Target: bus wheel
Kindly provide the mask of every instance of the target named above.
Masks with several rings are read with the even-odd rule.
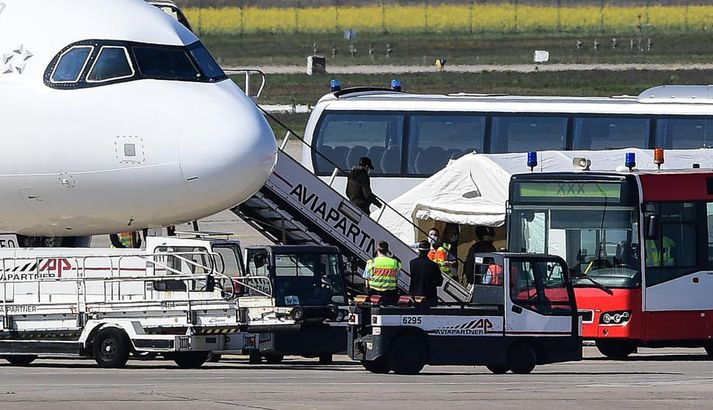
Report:
[[[218,353],[214,353],[210,352],[207,361],[212,363],[216,363],[219,362],[222,356],[222,355]]]
[[[502,365],[503,366],[493,365],[488,365],[487,368],[490,371],[494,374],[504,374],[510,369],[506,366]]]
[[[12,365],[19,366],[24,366],[28,365],[34,361],[38,357],[35,355],[8,355],[2,357]]]
[[[93,342],[93,351],[95,360],[100,367],[105,368],[120,368],[125,366],[130,354],[128,338],[122,330],[115,328],[106,328],[99,331]]]
[[[528,374],[535,368],[537,361],[536,353],[529,344],[520,342],[521,343],[514,343],[510,348],[508,352],[508,367],[516,374]]]
[[[271,364],[278,364],[282,362],[284,358],[284,355],[278,354],[269,354],[271,355],[266,355],[264,356],[266,363]]]
[[[398,374],[410,374],[408,375],[418,374],[425,365],[427,361],[427,351],[425,346],[421,337],[413,334],[407,334],[397,338],[391,345],[388,358],[388,365],[391,370]]]
[[[372,373],[379,374],[387,374],[390,370],[387,361],[382,358],[374,361],[361,361],[362,366],[368,371]]]
[[[331,354],[326,354],[324,355],[320,355],[319,358],[319,364],[322,365],[329,365],[333,364],[333,358]]]
[[[176,353],[173,359],[179,368],[187,369],[198,368],[202,366],[206,361],[210,352],[208,351],[192,351],[190,352],[180,352]]]
[[[605,356],[612,359],[623,359],[635,352],[637,347],[635,343],[630,341],[600,340],[596,340],[596,346],[600,353]]]

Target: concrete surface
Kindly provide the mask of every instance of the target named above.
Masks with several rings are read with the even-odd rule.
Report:
[[[428,367],[418,376],[378,375],[370,374],[344,356],[337,357],[333,366],[320,366],[315,359],[290,359],[279,365],[248,365],[245,357],[236,356],[193,370],[182,370],[165,361],[131,361],[126,369],[98,369],[92,360],[39,359],[28,367],[11,367],[0,360],[0,409],[111,409],[118,408],[145,409],[212,409],[235,408],[258,409],[307,409],[314,408],[345,409],[452,409],[461,408],[516,409],[666,409],[711,408],[713,404],[713,361],[709,361],[702,349],[644,349],[627,361],[604,360],[593,347],[586,347],[583,362],[538,366],[531,375],[492,375],[484,367],[461,366]]]

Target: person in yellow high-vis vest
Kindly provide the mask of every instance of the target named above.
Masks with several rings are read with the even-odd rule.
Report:
[[[674,266],[675,262],[673,252],[676,246],[675,241],[664,235],[662,241],[663,248],[661,251],[658,246],[658,242],[650,239],[645,240],[646,258],[646,266]]]
[[[396,303],[398,299],[398,281],[401,270],[401,263],[390,254],[388,242],[380,241],[377,245],[377,256],[367,262],[363,276],[367,281],[367,285],[370,295],[380,295],[385,297],[384,303],[391,304]]]

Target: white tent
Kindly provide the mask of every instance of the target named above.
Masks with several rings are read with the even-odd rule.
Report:
[[[505,209],[510,178],[513,174],[530,172],[526,153],[492,154],[471,153],[451,162],[442,170],[389,203],[394,210],[376,211],[372,216],[407,244],[417,239],[417,232],[412,223],[427,228],[423,221],[437,221],[468,225],[502,226],[505,221]],[[538,151],[538,163],[533,172],[575,171],[573,161],[576,156],[591,160],[591,171],[627,171],[624,165],[626,152],[635,152],[636,168],[641,170],[656,169],[653,158],[653,150],[631,149],[602,151]],[[713,168],[713,149],[696,149],[692,150],[666,150],[665,162],[660,169],[688,169],[697,163],[702,168]]]

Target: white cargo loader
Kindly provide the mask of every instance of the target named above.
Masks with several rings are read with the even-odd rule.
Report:
[[[94,358],[100,367],[123,367],[131,354],[160,353],[173,360],[181,367],[198,367],[206,360],[210,351],[224,349],[225,334],[239,331],[242,316],[235,296],[234,287],[243,271],[238,242],[169,238],[147,238],[147,250],[127,249],[30,248],[0,249],[0,355],[13,364],[28,364],[41,355],[75,355]]]

